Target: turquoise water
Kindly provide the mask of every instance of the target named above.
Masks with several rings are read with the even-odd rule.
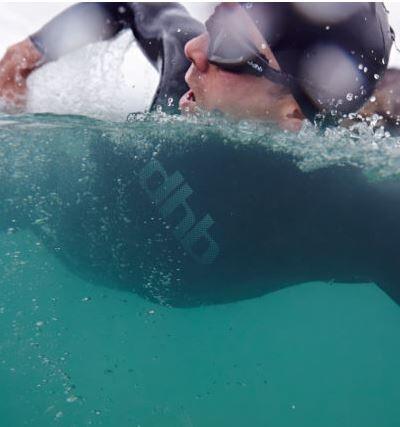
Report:
[[[316,282],[303,284],[257,298],[230,304],[186,309],[171,308],[149,302],[135,294],[97,285],[79,278],[56,257],[30,229],[9,229],[0,235],[0,418],[2,426],[166,426],[264,426],[385,427],[398,426],[400,415],[399,397],[400,371],[400,308],[373,284],[348,285]],[[0,132],[3,141],[11,141],[19,151],[19,164],[34,165],[21,144],[21,135],[33,142],[38,132],[45,146],[52,141],[79,145],[75,130],[73,134],[45,118],[21,119],[22,126],[9,130],[6,118]],[[88,123],[76,123],[86,135]],[[14,170],[19,186],[27,184]],[[44,151],[35,161],[46,161]],[[120,136],[121,130],[116,126],[114,132]],[[375,173],[379,162],[374,162]]]

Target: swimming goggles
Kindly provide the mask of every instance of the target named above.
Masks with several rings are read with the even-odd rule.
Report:
[[[205,25],[210,38],[208,52],[208,61],[213,64],[225,70],[240,74],[248,74],[267,78],[273,82],[289,87],[294,85],[296,79],[292,76],[281,71],[267,43],[255,24],[243,8],[237,3],[231,3],[218,5],[213,15],[206,21]]]
[[[320,84],[316,87],[314,83],[305,78],[301,78],[282,71],[267,42],[252,19],[247,13],[244,8],[237,3],[223,3],[216,7],[214,14],[206,21],[205,25],[209,36],[208,59],[209,63],[213,64],[227,71],[239,74],[248,74],[266,78],[270,81],[287,87],[298,102],[304,114],[313,121],[321,109],[313,98],[308,93],[318,93],[327,99],[331,97],[330,88]]]

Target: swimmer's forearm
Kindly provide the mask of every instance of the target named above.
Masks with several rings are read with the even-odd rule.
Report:
[[[112,3],[78,3],[70,7],[58,15],[50,21],[38,31],[30,36],[31,41],[39,52],[43,55],[43,62],[47,62],[56,60],[66,54],[92,43],[112,38],[131,23],[133,19],[131,9],[127,7],[127,3],[114,2]]]

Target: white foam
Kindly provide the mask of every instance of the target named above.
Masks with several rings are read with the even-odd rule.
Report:
[[[59,60],[45,65],[32,74],[28,80],[28,93],[27,112],[38,113],[49,112],[59,114],[78,114],[106,120],[124,121],[129,113],[148,109],[158,84],[158,73],[147,60],[139,48],[130,31],[125,31],[115,39],[90,45],[63,57]]]

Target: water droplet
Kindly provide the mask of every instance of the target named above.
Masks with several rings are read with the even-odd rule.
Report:
[[[363,70],[364,67],[363,64],[360,63],[358,66],[359,71],[360,70]]]
[[[168,97],[168,102],[167,103],[168,107],[174,106],[173,105],[173,101],[174,101],[172,97],[170,97],[169,99]]]
[[[330,26],[328,25],[324,28],[328,31],[330,30]]]
[[[181,28],[178,28],[177,31],[179,34],[181,32]]]
[[[363,67],[365,68],[363,69],[364,73],[367,73],[368,69],[367,67]]]
[[[371,96],[370,98],[370,102],[375,102],[376,101],[376,97],[375,96]]]
[[[346,98],[348,101],[352,101],[353,99],[353,94],[351,93],[347,93]]]
[[[379,74],[374,74],[374,77],[377,81],[380,77]]]

